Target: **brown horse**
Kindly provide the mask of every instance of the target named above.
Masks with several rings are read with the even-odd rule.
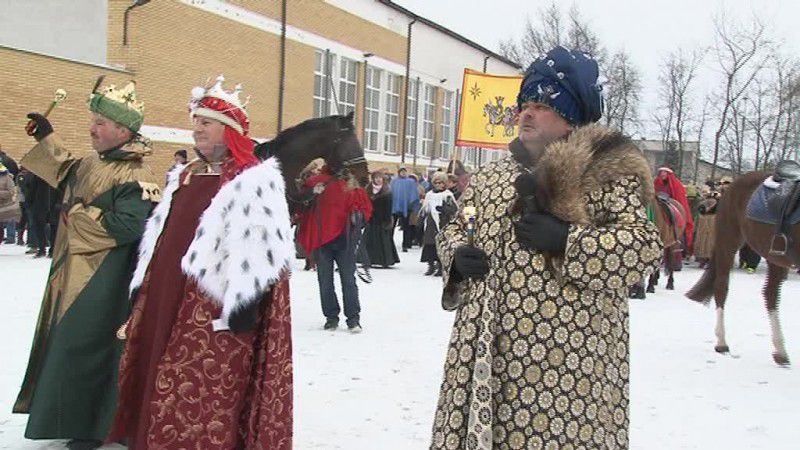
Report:
[[[716,233],[712,256],[700,280],[685,295],[695,301],[708,304],[713,294],[716,305],[717,321],[715,331],[717,342],[714,350],[721,353],[730,352],[725,338],[724,311],[729,283],[730,272],[733,265],[735,253],[746,243],[766,260],[768,264],[767,280],[764,286],[763,293],[772,333],[772,342],[774,346],[773,359],[778,365],[788,365],[789,361],[780,324],[778,311],[780,287],[787,276],[789,268],[795,265],[788,255],[780,256],[770,252],[773,237],[776,231],[776,225],[761,223],[747,218],[746,211],[751,196],[771,173],[763,171],[747,173],[736,179],[730,186],[722,197],[718,206],[715,225]],[[791,235],[794,246],[794,255],[800,253],[800,223],[791,229]]]
[[[656,225],[659,230],[660,237],[662,241],[664,250],[663,260],[664,270],[668,277],[666,290],[674,290],[674,271],[678,269],[681,263],[683,246],[682,239],[685,230],[687,215],[680,203],[671,198],[656,198],[653,207]],[[660,273],[656,272],[650,276],[646,292],[654,293]]]

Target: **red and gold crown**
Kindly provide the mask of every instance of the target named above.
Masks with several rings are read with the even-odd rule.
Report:
[[[242,89],[242,84],[237,84],[233,91],[228,92],[223,89],[222,84],[225,80],[224,75],[219,75],[216,79],[216,83],[209,87],[196,87],[192,89],[189,108],[192,117],[199,116],[210,118],[226,124],[241,134],[246,136],[249,131],[249,119],[245,108],[247,103],[242,103],[239,95]]]

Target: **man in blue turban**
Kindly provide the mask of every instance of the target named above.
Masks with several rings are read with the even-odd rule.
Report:
[[[443,227],[436,240],[444,274],[443,307],[457,311],[434,425],[431,448],[588,448],[623,449],[628,447],[628,388],[629,374],[627,289],[657,268],[662,251],[656,228],[647,220],[645,205],[654,194],[649,164],[633,143],[619,132],[593,124],[601,117],[603,104],[598,65],[587,53],[557,47],[534,62],[527,70],[518,95],[519,137],[509,145],[511,156],[488,163],[475,172],[459,203],[462,210],[474,210],[474,221],[456,220]]]

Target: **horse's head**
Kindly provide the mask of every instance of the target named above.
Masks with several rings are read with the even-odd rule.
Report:
[[[330,153],[325,158],[326,162],[334,173],[345,175],[351,175],[358,181],[361,186],[366,186],[369,182],[369,171],[367,162],[364,156],[364,151],[355,133],[355,128],[353,122],[353,114],[352,112],[344,116],[332,116],[328,118],[335,127],[335,134]]]

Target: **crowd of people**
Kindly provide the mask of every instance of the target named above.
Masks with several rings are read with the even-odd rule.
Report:
[[[34,256],[53,256],[26,373],[13,411],[29,415],[25,436],[31,439],[67,439],[70,450],[94,449],[106,442],[124,442],[129,448],[284,449],[292,448],[293,373],[288,271],[293,257],[302,256],[317,274],[324,330],[337,330],[342,312],[349,333],[363,332],[357,277],[370,281],[358,268],[391,268],[415,246],[420,248],[420,274],[442,278],[441,306],[456,313],[432,430],[431,448],[627,448],[629,415],[628,289],[659,268],[664,248],[657,226],[648,218],[647,207],[659,194],[673,199],[687,212],[683,250],[701,263],[709,258],[714,209],[724,181],[692,196],[669,167],[658,170],[654,181],[648,162],[630,138],[597,124],[604,110],[598,63],[586,53],[558,47],[537,58],[526,71],[517,96],[519,136],[509,144],[509,154],[469,174],[459,161],[422,174],[376,170],[365,187],[324,163],[311,163],[297,178],[300,210],[290,215],[283,175],[276,158],[256,158],[247,111],[239,99],[240,88],[224,90],[222,76],[213,84],[193,89],[190,103],[195,155],[179,150],[164,185],[146,164],[152,149],[139,133],[145,117],[133,85],[95,89],[90,98],[92,151],[82,158],[66,147],[45,115],[31,112],[29,133],[36,143],[18,164],[0,152],[0,218],[6,245],[29,245]],[[343,296],[341,305],[333,285],[337,268]],[[401,235],[399,253],[394,238],[396,229]]]
[[[50,186],[23,166],[19,166],[16,161],[0,149],[0,243],[27,247],[26,253],[36,258],[52,257],[53,247],[59,222],[58,218],[61,204],[61,191]]]

